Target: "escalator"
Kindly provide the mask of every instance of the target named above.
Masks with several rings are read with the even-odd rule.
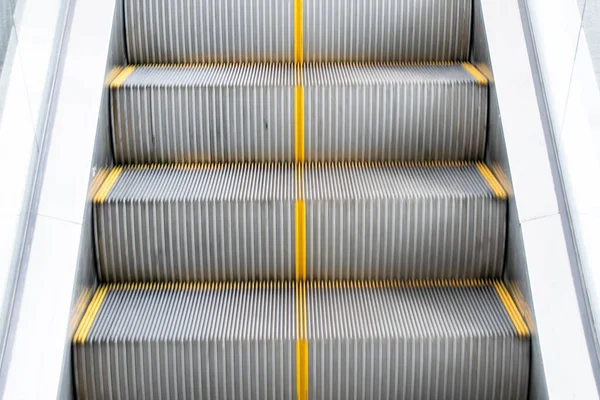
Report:
[[[472,15],[471,0],[326,1],[306,0],[211,1],[207,0],[124,0],[125,43],[130,64],[118,71],[110,85],[112,140],[115,166],[101,175],[104,181],[94,187],[93,204],[97,273],[100,283],[73,338],[73,365],[77,398],[204,399],[220,398],[379,399],[525,399],[529,388],[530,332],[503,281],[508,194],[484,162],[488,114],[488,79],[469,61]]]

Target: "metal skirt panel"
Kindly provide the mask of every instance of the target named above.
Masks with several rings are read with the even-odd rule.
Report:
[[[306,236],[306,274],[312,279],[392,279],[490,278],[501,275],[505,233],[506,202],[496,197],[475,165],[421,167],[396,165],[308,164],[300,176],[294,164],[226,164],[217,166],[136,168],[124,169],[105,201],[94,205],[99,277],[104,281],[201,281],[295,279],[297,226],[295,209],[297,201],[302,200],[306,207]],[[296,191],[299,184],[302,188],[303,197]]]
[[[258,284],[121,285],[109,288],[84,342],[74,344],[75,381],[78,398],[87,399],[121,398],[126,399],[197,399],[230,398],[277,399],[296,398],[297,367],[296,346],[298,338],[297,289],[295,283],[273,282]],[[311,399],[525,399],[527,393],[530,343],[528,338],[518,337],[504,306],[493,286],[408,287],[386,284],[361,285],[348,282],[309,283],[306,289],[306,335],[308,347],[308,392]]]
[[[114,158],[120,163],[230,162],[255,161],[294,161],[295,125],[295,105],[294,89],[299,83],[293,66],[285,64],[233,65],[186,67],[137,67],[120,87],[111,89]],[[473,160],[481,159],[484,155],[487,114],[487,86],[480,84],[460,65],[401,66],[392,64],[349,65],[307,64],[302,70],[302,84],[304,92],[304,127],[305,159],[311,161]]]
[[[293,0],[260,0],[250,1],[228,0],[124,0],[126,41],[130,63],[201,63],[294,61],[294,24],[302,23],[303,57],[305,61],[465,61],[469,53],[472,5],[470,0],[374,0],[330,1],[306,0],[302,1],[303,17],[295,20]]]

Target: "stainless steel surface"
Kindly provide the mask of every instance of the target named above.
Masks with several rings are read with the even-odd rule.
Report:
[[[129,61],[133,63],[183,63],[272,62],[294,60],[294,0],[223,1],[219,0],[124,0]],[[302,4],[304,43],[304,61],[463,61],[468,57],[471,19],[471,0],[353,0],[347,4],[340,1],[304,0]]]
[[[298,173],[295,164],[258,164],[190,165],[182,167],[125,167],[105,200],[95,204],[95,220],[99,274],[102,281],[199,281],[295,279],[296,229],[295,200],[306,202],[306,240],[307,278],[312,279],[386,279],[497,278],[501,273],[504,242],[505,201],[497,197],[475,164],[457,163],[451,166],[384,164],[308,164]]]
[[[389,64],[306,64],[297,71],[293,64],[222,64],[191,67],[165,66],[137,67],[120,86],[112,89],[112,110],[115,158],[118,163],[253,161],[294,161],[294,125],[295,87],[302,85],[304,89],[304,122],[305,159],[312,161],[443,160],[478,160],[484,156],[487,112],[487,86],[478,82],[461,64],[407,65]]]
[[[543,355],[543,346],[531,348],[529,335],[502,284],[493,280],[503,276],[507,202],[495,179],[480,161],[484,156],[488,100],[507,112],[506,95],[488,99],[488,87],[458,64],[406,66],[399,61],[424,60],[465,61],[470,40],[471,1],[303,2],[304,61],[336,61],[332,64],[272,64],[293,59],[293,3],[254,2],[255,9],[242,11],[247,3],[192,1],[124,1],[129,62],[212,62],[194,66],[138,66],[123,84],[113,84],[112,121],[117,163],[172,163],[123,166],[116,168],[93,205],[99,280],[118,283],[102,287],[80,326],[74,340],[76,386],[81,397],[299,397],[305,368],[310,398],[527,398],[531,354]],[[555,222],[541,218],[537,226],[527,221],[553,209],[553,201],[534,202],[510,199],[531,246],[524,252],[527,261],[538,267],[541,254],[531,239],[545,225],[551,233]],[[306,158],[316,163],[286,163],[295,159],[295,90],[303,86]],[[499,119],[494,115],[487,160],[501,181],[510,179],[495,156],[500,152]],[[302,279],[296,251],[306,248],[306,278],[326,281],[301,283],[243,283],[249,280]],[[515,160],[514,135],[518,126],[508,115],[508,130]],[[493,63],[506,78],[507,66],[491,62],[479,64],[485,75]],[[345,60],[390,61],[399,63],[339,64]],[[510,253],[520,249],[517,236],[509,239]],[[414,279],[408,283],[369,281],[375,279]],[[519,169],[519,184],[534,175]],[[543,178],[533,186],[543,192],[549,180]],[[555,240],[552,254],[560,259],[561,244]],[[386,163],[361,161],[416,160],[422,162]],[[305,336],[308,362],[301,362]],[[539,367],[532,378],[539,389]],[[236,161],[285,161],[249,164]],[[507,186],[510,195],[524,188]],[[189,283],[140,283],[175,280]],[[245,61],[263,61],[267,64],[238,64]],[[258,28],[256,18],[267,20]],[[355,279],[336,283],[330,279]]]
[[[80,398],[222,398],[296,398],[296,342],[300,335],[295,312],[299,300],[298,291],[306,291],[306,330],[309,353],[309,398],[488,399],[525,399],[527,390],[529,341],[519,338],[499,296],[495,283],[454,283],[449,286],[389,282],[369,285],[347,282],[307,283],[268,282],[231,284],[215,283],[111,285],[102,289],[106,294],[86,341],[74,344],[74,360]]]

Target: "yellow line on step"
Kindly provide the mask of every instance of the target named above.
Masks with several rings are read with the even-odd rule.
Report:
[[[498,181],[492,172],[491,172],[484,162],[477,162],[476,165],[481,174],[484,178],[495,195],[497,197],[503,200],[507,198],[506,192],[502,186]]]
[[[303,63],[303,0],[294,0],[294,59],[295,63]]]
[[[502,282],[496,281],[494,285],[503,304],[506,310],[508,315],[512,322],[519,337],[524,338],[529,336],[529,330],[526,324],[515,303],[510,295],[508,291]]]
[[[305,117],[304,113],[305,109],[304,101],[303,70],[302,65],[296,65],[296,85],[294,89],[294,135],[295,157],[295,162],[304,162],[304,158],[305,122]]]
[[[306,280],[306,209],[304,200],[297,200],[295,204],[296,234],[296,281],[302,281]]]
[[[304,199],[304,164],[296,163],[296,191],[295,214],[295,228],[296,260],[296,281],[302,281],[306,280],[306,207]]]
[[[307,331],[306,298],[306,282],[296,282],[296,314],[297,320],[296,363],[297,400],[308,400],[308,350]]]
[[[131,65],[126,67],[113,79],[110,85],[111,88],[119,88],[129,76],[135,69],[135,66]]]
[[[463,68],[469,72],[471,74],[478,84],[483,85],[487,85],[488,81],[487,79],[476,67],[469,63],[462,63]]]
[[[302,281],[306,280],[306,205],[305,205],[303,189],[304,183],[304,176],[303,165],[297,163],[297,199],[295,203],[295,226],[296,248],[296,281]]]
[[[103,285],[98,288],[91,301],[86,311],[74,336],[73,341],[76,344],[84,344],[90,331],[104,299],[108,288],[106,285]]]

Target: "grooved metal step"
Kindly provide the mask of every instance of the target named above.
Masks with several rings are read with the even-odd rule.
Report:
[[[310,161],[480,160],[484,155],[486,132],[488,87],[485,77],[469,64],[410,65],[390,64],[307,64],[296,67],[292,64],[243,64],[187,66],[130,66],[113,82],[111,94],[114,158],[119,163],[229,162],[256,161],[295,161],[295,138],[302,136],[304,159]]]
[[[507,194],[485,164],[488,91],[487,77],[469,63],[472,0],[123,0],[118,11],[129,65],[113,70],[109,91],[115,168],[101,171],[92,186],[94,231],[99,286],[73,338],[74,385],[78,398],[207,399],[381,399],[432,400],[527,399],[531,347],[528,328],[502,281],[506,230]]]
[[[472,5],[471,0],[355,0],[343,2],[328,0],[124,0],[126,45],[130,63],[258,62],[292,61],[299,55],[307,61],[465,61],[469,54]]]
[[[75,335],[73,354],[76,388],[78,398],[209,399],[234,398],[275,399],[309,398],[314,399],[506,399],[526,399],[530,348],[527,329],[502,283],[492,281],[388,282],[320,282],[296,283],[280,282],[228,284],[125,284],[102,286],[97,292]]]
[[[409,163],[239,164],[120,167],[112,171],[96,196],[94,208],[99,277],[103,281],[204,281],[292,279],[305,276],[309,279],[381,279],[490,278],[502,275],[506,210],[505,193],[484,164],[459,162],[454,163]]]

